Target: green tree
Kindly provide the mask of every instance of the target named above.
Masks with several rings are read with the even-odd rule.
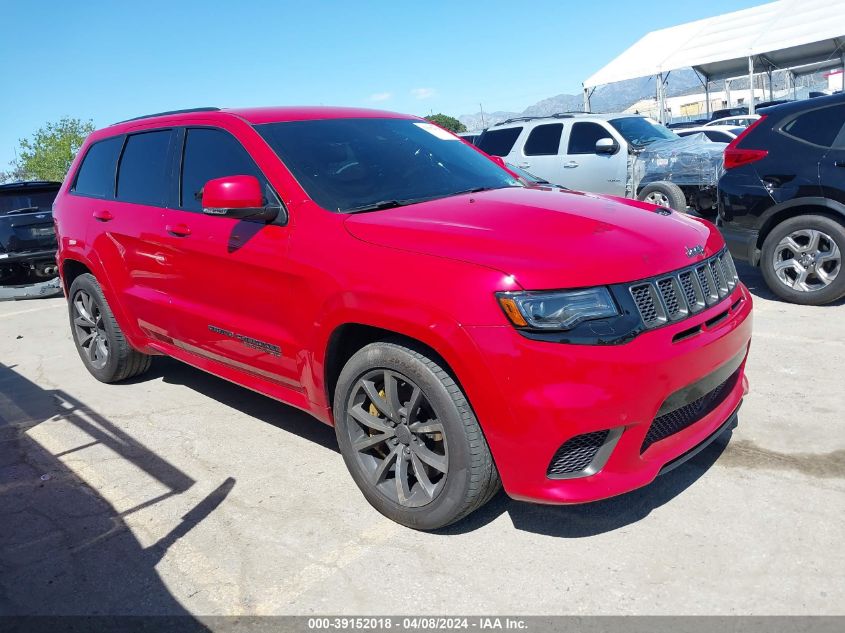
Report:
[[[467,130],[466,126],[457,119],[453,117],[440,113],[423,117],[427,120],[455,133],[466,132]]]
[[[87,135],[95,129],[92,120],[85,121],[75,118],[65,117],[56,122],[49,122],[39,129],[29,139],[20,139],[19,144],[18,156],[10,163],[12,170],[3,175],[7,178],[15,177],[25,179],[50,180],[59,181],[63,180],[68,171],[75,156]]]

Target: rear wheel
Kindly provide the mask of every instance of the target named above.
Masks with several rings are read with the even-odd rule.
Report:
[[[680,212],[685,212],[687,207],[686,197],[682,189],[677,185],[668,181],[659,181],[645,185],[639,194],[637,199]]]
[[[117,382],[141,374],[149,369],[152,357],[134,350],[126,340],[109,306],[95,277],[88,272],[75,278],[69,292],[69,316],[73,339],[80,357],[88,370],[96,379],[106,383]]]
[[[822,305],[836,300],[845,295],[845,275],[842,271],[842,254],[845,247],[845,226],[829,217],[817,215],[803,215],[788,219],[775,227],[764,240],[760,264],[762,273],[768,286],[776,295],[790,302],[806,305]]]
[[[436,529],[457,521],[487,502],[499,489],[499,477],[480,427],[462,391],[438,362],[424,354],[400,343],[379,342],[365,346],[348,361],[339,378],[334,401],[336,432],[341,452],[353,478],[369,502],[385,516],[403,525],[422,530]]]

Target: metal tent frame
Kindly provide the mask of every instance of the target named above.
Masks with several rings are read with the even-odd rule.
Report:
[[[656,79],[659,116],[662,123],[665,115],[666,83],[671,70],[691,67],[697,72],[705,89],[708,115],[710,111],[709,82],[748,76],[752,91],[755,73],[765,73],[772,96],[772,72],[785,71],[794,91],[796,77],[830,68],[845,67],[845,0],[780,0],[767,4],[648,33],[618,57],[583,82],[585,111],[591,111],[590,99],[596,86],[653,75]],[[751,97],[748,110],[754,113],[754,103]]]

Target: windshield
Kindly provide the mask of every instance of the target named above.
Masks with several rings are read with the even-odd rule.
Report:
[[[372,210],[449,196],[463,192],[519,186],[519,182],[492,161],[451,134],[425,121],[402,119],[352,118],[282,122],[258,125],[256,128],[315,202],[325,209],[341,212]]]
[[[663,140],[672,140],[680,138],[667,128],[659,124],[654,123],[642,117],[625,117],[608,121],[625,139],[629,143],[633,145],[644,146],[656,141]]]

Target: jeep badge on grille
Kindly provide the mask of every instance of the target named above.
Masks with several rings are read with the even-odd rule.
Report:
[[[693,247],[685,247],[686,252],[687,256],[691,258],[704,253],[704,245],[697,245]]]

